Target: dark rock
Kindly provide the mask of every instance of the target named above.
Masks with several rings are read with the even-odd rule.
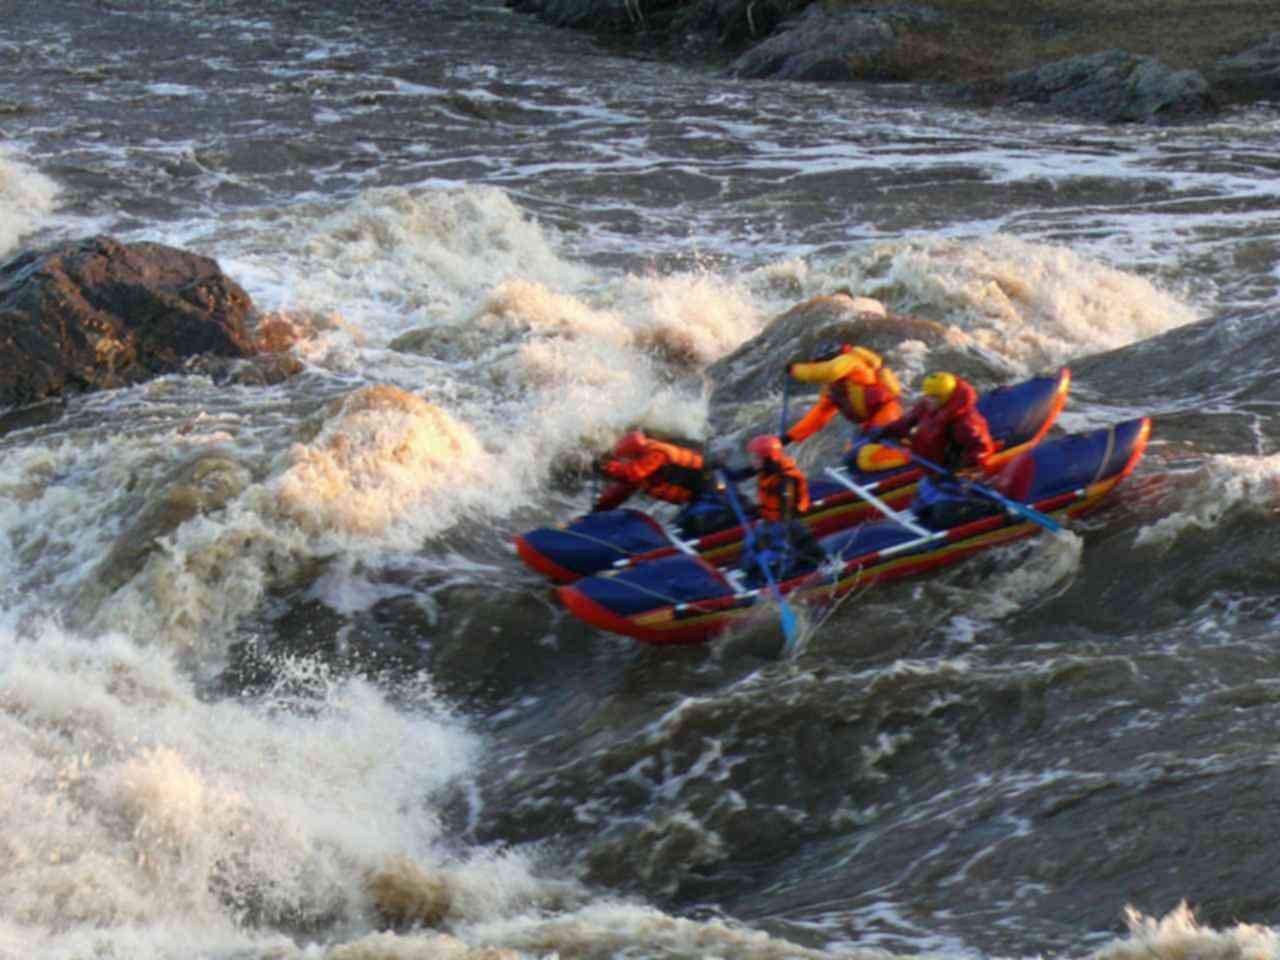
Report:
[[[0,414],[0,437],[15,431],[41,426],[59,421],[65,412],[65,404],[59,400],[50,400]]]
[[[1203,76],[1196,71],[1171,69],[1150,57],[1131,54],[1120,50],[1111,50],[1059,61],[1036,68],[1009,74],[1004,80],[1004,94],[1010,101],[1043,104],[1056,113],[1110,123],[1134,122],[1153,123],[1197,119],[1216,112],[1217,105]]]
[[[0,406],[26,405],[79,392],[122,387],[186,369],[189,361],[200,357],[245,358],[287,348],[273,328],[265,341],[254,338],[258,315],[247,293],[210,258],[153,243],[125,243],[101,236],[24,253],[0,267]]]
[[[778,24],[808,6],[811,0],[507,0],[507,5],[516,11],[533,15],[550,24],[592,32],[599,37],[626,38],[654,47],[680,48],[686,51],[695,50],[708,59],[719,60],[770,34]]]
[[[1107,122],[1165,123],[1201,119],[1227,102],[1280,98],[1280,33],[1273,33],[1280,15],[1260,10],[1255,35],[1267,39],[1235,56],[1219,56],[1222,50],[1238,49],[1242,30],[1231,12],[1197,11],[1194,24],[1182,23],[1178,37],[1193,49],[1183,60],[1196,69],[1177,71],[1146,57],[1115,50],[1088,54],[1007,75],[1000,63],[1035,63],[1040,53],[1089,48],[1090,28],[1107,15],[1087,8],[1039,16],[1016,5],[965,4],[948,13],[926,4],[902,3],[877,6],[809,0],[506,0],[507,6],[554,24],[592,32],[598,42],[629,51],[640,49],[679,61],[723,66],[739,77],[781,79],[826,83],[883,82],[914,85],[909,97],[986,106],[1027,103],[1044,105],[1047,112]],[[1144,22],[1133,26],[1134,46],[1147,42]],[[1000,37],[1012,34],[1013,53],[996,49]],[[1213,26],[1222,23],[1221,38]]]
[[[625,0],[512,0],[507,4],[516,11],[535,14],[539,19],[556,26],[590,30],[602,32],[619,32],[627,30],[636,24],[636,15],[631,4]]]
[[[1222,57],[1206,70],[1206,77],[1216,92],[1227,98],[1242,100],[1263,99],[1280,99],[1280,33],[1272,33],[1261,43],[1234,56]]]
[[[947,24],[946,17],[931,8],[908,4],[872,9],[849,9],[833,13],[816,4],[807,8],[803,15],[745,53],[734,62],[732,70],[736,75],[750,79],[779,79],[824,82],[889,81],[904,79],[896,65],[908,57],[899,48],[905,44],[915,44],[913,31],[922,28],[939,29]]]
[[[808,0],[703,0],[703,15],[697,20],[688,19],[688,29],[699,29],[709,35],[713,35],[720,50],[725,53],[740,51],[770,35],[782,24],[792,19],[808,6]]]

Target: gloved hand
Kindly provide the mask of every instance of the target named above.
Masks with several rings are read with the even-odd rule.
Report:
[[[783,433],[779,438],[780,445],[785,447],[791,443],[794,442],[792,438],[789,433]]]

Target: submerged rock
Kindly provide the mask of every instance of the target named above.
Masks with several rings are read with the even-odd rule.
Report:
[[[256,340],[257,312],[248,294],[210,258],[155,243],[123,243],[105,235],[23,253],[0,267],[0,406],[27,405],[73,393],[127,386],[188,368],[188,362],[197,357],[248,358],[267,351],[285,349],[273,332],[269,342]]]

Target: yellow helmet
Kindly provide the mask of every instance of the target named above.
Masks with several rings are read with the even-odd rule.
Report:
[[[946,372],[932,372],[925,377],[922,384],[922,392],[937,399],[939,405],[946,404],[956,389],[957,379],[953,374]]]

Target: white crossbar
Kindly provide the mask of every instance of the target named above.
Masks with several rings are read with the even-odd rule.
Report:
[[[931,537],[935,532],[916,523],[909,514],[896,511],[867,488],[854,482],[842,468],[829,467],[826,471],[833,479],[877,508],[884,516],[921,537]]]

